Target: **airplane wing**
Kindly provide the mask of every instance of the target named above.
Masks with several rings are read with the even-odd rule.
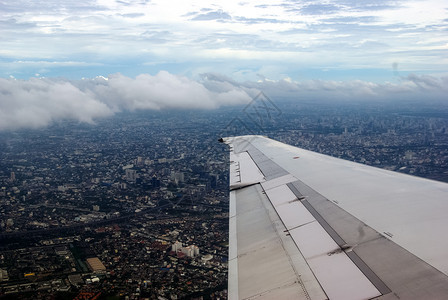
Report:
[[[448,299],[448,184],[372,167],[320,154],[284,144],[262,136],[240,136],[221,139],[230,146],[229,272],[228,287],[229,299]]]

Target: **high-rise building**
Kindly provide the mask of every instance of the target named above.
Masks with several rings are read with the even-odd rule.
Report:
[[[154,176],[151,179],[151,183],[152,187],[156,188],[160,187],[160,180],[156,179],[158,178]]]
[[[172,251],[176,252],[180,249],[181,249],[183,245],[182,244],[181,242],[177,241],[172,245]]]
[[[199,255],[200,254],[199,249],[199,247],[195,245],[192,245],[193,251],[193,257],[195,257]]]
[[[144,163],[144,158],[139,156],[138,158],[137,156],[136,163],[138,166],[142,166]]]
[[[189,257],[195,257],[199,255],[199,249],[198,247],[194,245],[189,245],[191,246],[183,247],[181,249],[182,253]]]
[[[182,172],[176,172],[174,173],[173,173],[171,177],[172,177],[172,178],[175,182],[177,184],[180,182],[184,182],[184,173]]]
[[[7,270],[1,269],[0,270],[0,282],[7,281],[9,280],[9,278]]]
[[[172,251],[178,253],[176,252],[180,252],[189,257],[195,257],[199,255],[199,248],[195,245],[190,245],[185,247],[184,248],[182,243],[178,241],[177,241],[173,244],[172,245]]]
[[[11,181],[15,181],[16,179],[15,174],[16,173],[12,171],[10,175],[10,179]]]
[[[186,246],[188,247],[182,247],[181,252],[182,250],[182,253],[189,257],[193,257],[193,248],[192,250],[191,246]]]
[[[132,169],[126,169],[126,180],[127,180],[131,182],[135,182],[137,178],[137,171]]]

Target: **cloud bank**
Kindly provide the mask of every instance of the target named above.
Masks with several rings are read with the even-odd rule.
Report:
[[[94,95],[82,91],[71,83],[62,81],[56,81],[34,78],[27,81],[23,80],[6,79],[0,78],[0,130],[28,127],[34,128],[46,126],[53,121],[64,119],[74,119],[83,122],[92,123],[94,118],[109,116],[113,114],[110,108],[104,103],[97,100]]]
[[[358,80],[343,81],[327,80],[309,80],[297,82],[286,79],[275,81],[264,79],[255,84],[251,84],[250,87],[257,87],[267,93],[280,97],[311,100],[327,100],[359,102],[377,101],[400,102],[411,102],[424,103],[430,101],[448,104],[448,76],[443,77],[439,77],[428,75],[421,75],[411,74],[405,77],[397,77],[398,82],[386,82],[380,83]]]
[[[216,109],[220,107],[246,104],[262,90],[275,102],[284,97],[296,101],[307,100],[330,100],[363,101],[381,100],[394,101],[404,100],[421,101],[439,101],[446,104],[448,91],[448,77],[440,77],[412,74],[402,78],[396,83],[375,83],[357,80],[349,81],[335,81],[313,80],[298,82],[286,79],[276,81],[263,78],[258,81],[239,82],[220,74],[212,73],[203,74],[200,80],[193,80],[189,78],[162,71],[155,75],[142,74],[132,78],[119,74],[112,75],[107,78],[101,77],[79,80],[40,78],[34,78],[23,80],[0,78],[0,130],[12,130],[24,128],[40,128],[61,120],[74,120],[91,124],[97,119],[112,116],[118,112],[144,110],[185,109]]]
[[[27,80],[8,79],[0,78],[0,130],[26,128],[35,128],[42,127],[59,120],[76,120],[80,122],[93,123],[95,119],[109,116],[122,111],[174,109],[212,109],[224,106],[248,103],[251,99],[246,90],[233,85],[220,85],[219,88],[207,87],[203,83],[162,71],[155,75],[142,74],[133,79],[120,74],[112,74],[109,78],[99,77],[92,79],[77,80],[34,78]]]

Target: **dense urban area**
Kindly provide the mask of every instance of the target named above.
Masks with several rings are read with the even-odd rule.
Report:
[[[123,113],[111,118],[97,120],[95,124],[81,124],[74,122],[62,122],[43,129],[0,132],[0,299],[227,299],[228,208],[228,149],[217,141],[222,136],[260,134],[303,148],[357,162],[423,177],[448,182],[448,105],[433,103],[334,103],[322,101],[297,101],[271,100],[262,95],[247,106],[207,111],[176,111]]]

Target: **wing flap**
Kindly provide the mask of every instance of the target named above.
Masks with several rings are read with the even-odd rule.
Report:
[[[376,288],[365,276],[352,261],[328,235],[318,222],[313,222],[289,231],[301,252],[304,256],[324,290],[330,299],[368,299],[382,295]]]
[[[285,235],[283,224],[275,216],[271,208],[264,206],[270,203],[263,193],[260,185],[256,185],[230,192],[235,195],[231,197],[236,213],[230,220],[232,224],[230,228],[230,242],[235,241],[238,246],[229,256],[229,275],[233,277],[229,283],[229,295],[239,295],[235,299],[246,299],[254,297],[265,297],[269,299],[277,298],[282,299],[327,299],[325,295],[290,238]],[[305,278],[306,284],[300,278]],[[301,272],[297,273],[298,268]],[[235,281],[235,273],[237,278]]]
[[[283,176],[261,183],[269,200],[292,238],[325,292],[330,299],[368,299],[382,295],[369,280],[331,237],[296,196],[287,185],[291,180],[283,180],[288,176]],[[277,184],[269,184],[271,181],[277,182]],[[265,187],[276,186],[266,190]],[[277,186],[280,181],[281,185]]]

